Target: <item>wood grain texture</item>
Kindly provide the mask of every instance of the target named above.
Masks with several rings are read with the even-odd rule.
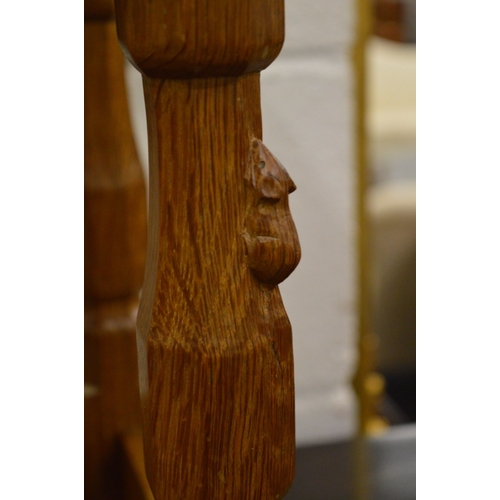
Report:
[[[115,0],[118,36],[129,59],[141,72],[151,77],[166,78],[182,78],[239,75],[264,69],[276,58],[282,47],[284,39],[284,0],[151,0]]]
[[[85,498],[95,500],[120,498],[122,479],[120,475],[118,440],[121,434],[132,429],[140,430],[140,413],[135,336],[138,294],[143,279],[146,239],[146,206],[144,182],[133,140],[128,114],[123,71],[124,59],[118,44],[113,21],[94,20],[93,16],[85,21],[85,388]]]
[[[113,22],[89,22],[85,24],[85,227],[85,298],[92,301],[127,297],[132,293],[136,294],[142,285],[144,265],[146,231],[145,227],[146,213],[144,180],[136,151],[129,118],[123,71],[124,60],[116,39],[116,31]]]
[[[117,26],[123,48],[143,73],[147,113],[150,162],[150,201],[146,276],[138,316],[138,348],[146,469],[155,500],[193,500],[197,499],[262,500],[283,498],[293,479],[295,458],[293,363],[291,328],[276,285],[291,273],[300,259],[300,248],[288,205],[288,195],[295,187],[285,170],[262,143],[259,73],[249,71],[264,68],[279,49],[264,50],[271,39],[275,48],[283,43],[282,1],[250,2],[246,0],[214,2],[212,14],[207,10],[208,2],[178,1],[135,2],[116,0]],[[172,48],[176,41],[170,34],[184,33],[183,48],[178,58]],[[151,14],[166,8],[171,16],[169,28],[162,32],[163,16]]]
[[[114,16],[114,4],[113,0],[84,0],[84,13],[86,21],[94,20],[111,20]]]

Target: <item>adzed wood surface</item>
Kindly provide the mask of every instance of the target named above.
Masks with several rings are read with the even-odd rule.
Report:
[[[150,178],[150,200],[146,276],[138,316],[138,345],[141,399],[143,417],[146,472],[156,500],[262,500],[283,498],[293,479],[295,458],[293,362],[291,329],[277,285],[294,270],[300,258],[300,249],[287,198],[295,186],[281,164],[262,143],[259,72],[275,58],[283,42],[283,2],[279,0],[232,0],[209,3],[195,0],[149,1],[116,0],[117,28],[124,52],[143,74],[148,123]]]

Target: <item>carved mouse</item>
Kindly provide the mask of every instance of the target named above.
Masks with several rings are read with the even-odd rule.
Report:
[[[288,196],[297,188],[283,166],[259,139],[252,139],[245,179],[247,186],[247,207],[243,237],[245,242],[248,265],[255,276],[262,282],[272,286],[276,286],[288,277],[300,262],[301,252],[297,232],[289,209]]]

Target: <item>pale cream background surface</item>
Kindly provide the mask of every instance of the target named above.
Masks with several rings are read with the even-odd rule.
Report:
[[[285,45],[278,59],[261,74],[264,143],[279,158],[299,188],[289,199],[302,245],[302,260],[295,272],[280,286],[286,308],[292,322],[295,354],[297,441],[299,445],[338,440],[353,435],[356,427],[356,400],[351,384],[357,361],[357,300],[356,223],[355,106],[355,93],[351,50],[355,34],[355,2],[348,0],[320,0],[310,3],[299,0],[286,0],[286,36]],[[143,165],[147,165],[147,137],[140,75],[129,65],[127,71],[134,128]],[[398,114],[380,97],[380,108],[388,107],[387,116]],[[375,124],[384,120],[378,116],[371,119]]]

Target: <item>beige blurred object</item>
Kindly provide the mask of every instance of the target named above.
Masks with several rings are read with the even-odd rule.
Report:
[[[367,198],[367,208],[369,216],[371,287],[371,305],[373,330],[379,339],[377,354],[377,369],[383,372],[401,372],[415,366],[416,300],[416,193],[414,181],[381,184],[370,188]]]
[[[366,73],[367,83],[366,106],[366,119],[370,173],[370,180],[374,183],[398,181],[404,179],[415,179],[416,143],[416,46],[412,44],[404,44],[390,41],[372,36],[367,43],[366,54]]]
[[[393,42],[372,36],[367,45],[367,101],[366,116],[371,184],[368,189],[366,203],[369,240],[369,268],[371,327],[378,340],[376,369],[383,373],[411,371],[415,369],[416,291],[416,122],[416,45]]]
[[[416,127],[415,123],[416,119],[416,44],[403,44],[386,40],[376,37],[371,37],[367,43],[366,52],[366,68],[368,81],[367,90],[367,123],[368,131],[371,137],[378,140],[389,137],[410,138],[415,139]]]

